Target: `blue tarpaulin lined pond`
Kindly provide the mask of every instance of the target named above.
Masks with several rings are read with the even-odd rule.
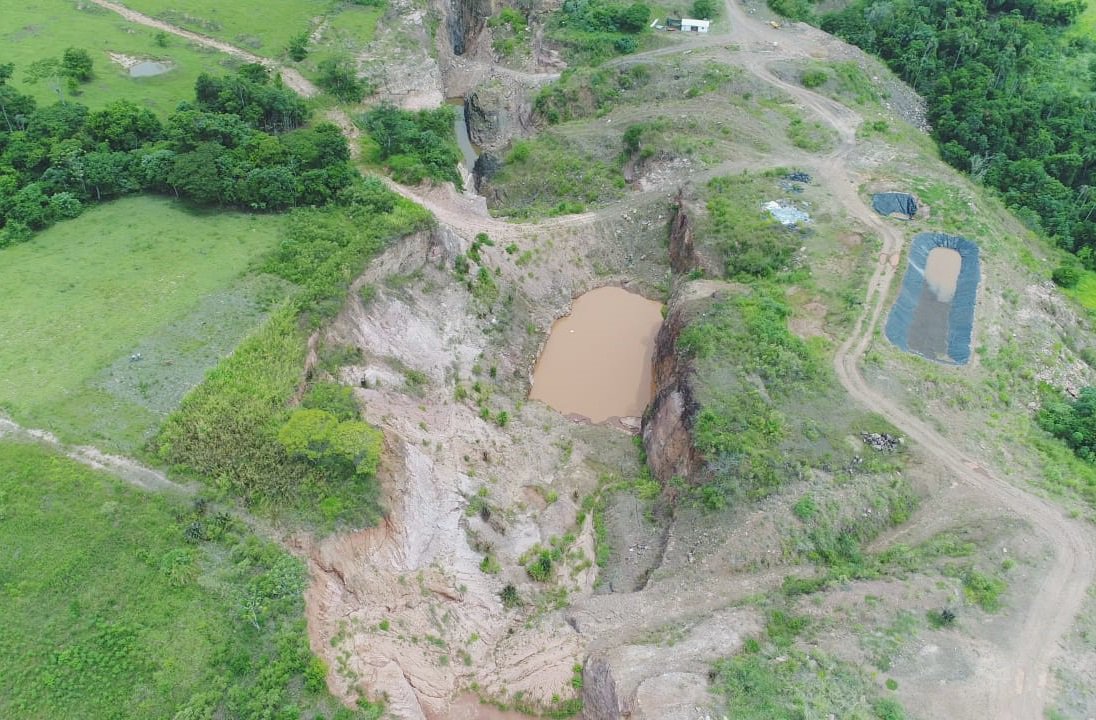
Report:
[[[968,239],[939,233],[920,233],[913,238],[909,253],[909,263],[898,297],[886,323],[885,332],[888,339],[901,349],[935,361],[953,364],[966,364],[970,358],[974,313],[980,276],[979,247]]]

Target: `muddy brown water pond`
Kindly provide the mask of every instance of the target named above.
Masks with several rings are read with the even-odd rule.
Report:
[[[642,415],[653,394],[652,377],[652,361],[656,336],[662,321],[662,304],[618,287],[604,287],[587,292],[574,301],[571,314],[554,322],[543,352],[534,369],[530,398],[542,401],[563,414],[583,416],[596,424],[615,417],[637,417]]]

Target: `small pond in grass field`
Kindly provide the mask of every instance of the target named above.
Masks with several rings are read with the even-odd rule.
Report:
[[[615,417],[637,417],[642,415],[653,394],[652,363],[656,337],[662,321],[662,304],[618,287],[602,287],[583,294],[574,301],[571,313],[555,322],[534,371],[530,398],[542,401],[563,414],[582,416],[597,424]]]
[[[150,60],[145,60],[136,63],[129,67],[129,75],[132,77],[150,77],[160,75],[168,72],[173,68],[173,64],[166,62],[161,62]]]

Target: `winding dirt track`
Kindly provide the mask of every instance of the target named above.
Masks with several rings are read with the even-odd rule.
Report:
[[[1028,720],[1043,717],[1050,668],[1060,640],[1065,636],[1082,606],[1096,571],[1092,534],[1087,527],[1066,517],[1058,507],[996,477],[939,433],[870,386],[861,372],[860,361],[872,340],[895,274],[904,241],[900,232],[869,209],[858,194],[845,159],[855,150],[855,134],[860,118],[836,102],[773,77],[756,55],[744,53],[747,68],[760,78],[790,94],[832,126],[842,139],[839,148],[824,161],[830,186],[849,213],[879,234],[884,241],[880,260],[870,279],[863,313],[849,338],[839,347],[833,362],[840,383],[859,404],[881,415],[916,442],[959,479],[1025,520],[1054,547],[1054,556],[1037,594],[1026,611],[1020,635],[1003,652],[1004,667],[995,688],[987,688],[987,697],[976,692],[955,705],[967,707],[966,717]],[[783,44],[796,41],[790,34],[775,33],[767,26],[748,17],[735,2],[728,0],[727,11],[735,31],[731,36]]]
[[[958,479],[1027,521],[1055,550],[1042,584],[1026,612],[1020,634],[1002,652],[1004,668],[996,683],[954,699],[953,707],[962,708],[962,717],[1028,720],[1043,717],[1050,666],[1059,644],[1081,608],[1096,571],[1092,534],[1087,527],[1066,517],[1059,508],[993,475],[943,436],[870,386],[860,370],[860,361],[873,338],[905,242],[900,232],[869,209],[859,195],[847,161],[856,148],[855,134],[861,118],[842,104],[777,78],[766,68],[771,61],[812,56],[813,41],[808,33],[795,30],[782,31],[749,17],[734,0],[725,0],[732,31],[619,60],[623,63],[735,42],[740,48],[737,61],[759,78],[787,93],[837,131],[841,143],[815,167],[847,211],[883,238],[882,254],[869,282],[864,310],[851,335],[837,351],[833,364],[840,382],[856,402],[881,415],[920,445]],[[293,69],[215,39],[156,20],[108,0],[90,0],[130,21],[168,32],[251,62],[258,62],[280,73],[288,86],[308,98],[318,93],[315,86]],[[430,209],[440,221],[459,229],[514,234],[517,226],[485,216],[481,210],[450,198],[426,197],[414,189],[392,185],[398,192]],[[535,225],[533,229],[561,225],[578,226],[594,222],[602,213],[589,213]]]

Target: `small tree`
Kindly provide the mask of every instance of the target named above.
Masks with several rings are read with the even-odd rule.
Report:
[[[1081,278],[1081,272],[1079,267],[1072,263],[1067,262],[1054,269],[1052,273],[1052,281],[1059,286],[1067,289],[1076,287]]]
[[[371,90],[369,83],[357,76],[356,66],[350,58],[345,57],[329,58],[318,64],[319,76],[317,81],[320,86],[343,102],[354,103],[360,102]]]
[[[69,47],[64,52],[61,63],[63,74],[76,82],[85,83],[91,80],[93,76],[93,61],[87,49]]]
[[[287,50],[289,57],[293,60],[299,62],[304,60],[308,54],[309,32],[303,32],[290,40]]]
[[[717,8],[716,3],[712,0],[694,0],[692,8],[693,17],[700,19],[710,19],[715,15]]]

